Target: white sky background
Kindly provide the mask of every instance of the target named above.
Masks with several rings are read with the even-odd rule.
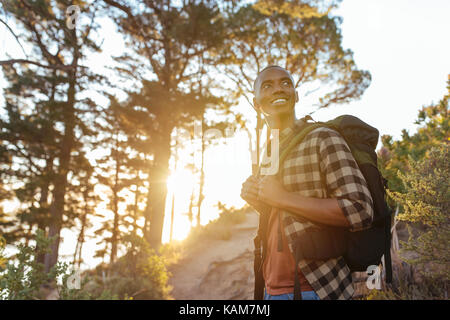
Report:
[[[406,129],[412,134],[415,130],[415,121],[419,110],[422,106],[438,102],[446,92],[446,84],[447,76],[450,72],[450,18],[450,0],[397,0],[393,1],[381,0],[344,0],[334,14],[343,18],[342,31],[344,48],[350,48],[354,53],[354,58],[359,68],[370,71],[372,78],[371,84],[360,100],[344,105],[335,106],[316,112],[313,116],[315,120],[328,120],[342,114],[353,114],[380,130],[380,135],[387,134],[393,135],[395,139],[401,138],[401,129]],[[245,135],[230,141],[229,147],[211,147],[205,155],[206,167],[205,195],[202,224],[217,217],[217,212],[212,206],[219,200],[229,205],[239,207],[244,204],[239,195],[242,182],[251,173],[250,158],[233,156],[246,149]],[[123,42],[110,20],[101,25],[105,30],[98,33],[104,38],[103,53],[92,55],[88,64],[98,68],[112,63],[111,55],[119,55],[123,46]],[[0,25],[0,59],[6,59],[6,52],[17,58],[23,57],[22,51],[13,38],[4,27]],[[185,195],[176,202],[176,225],[174,232],[178,238],[183,238],[189,230],[186,216],[182,214],[186,209],[186,202],[190,194]],[[66,230],[63,232],[64,241],[61,247],[62,254],[73,255],[75,235]],[[91,259],[97,245],[84,244],[84,257],[92,267],[98,260]],[[184,184],[186,188],[195,183],[187,172],[179,172],[180,180],[174,184]],[[297,117],[303,117],[305,110],[311,111],[307,101],[300,101],[296,109]],[[170,209],[166,214],[166,225],[163,240],[167,242]],[[252,110],[243,98],[240,110]],[[0,91],[7,85],[0,73]],[[0,95],[0,107],[5,103]],[[167,202],[171,201],[169,191]],[[212,182],[219,180],[220,184]]]
[[[372,83],[359,101],[355,101],[345,106],[337,106],[317,112],[316,119],[326,120],[342,114],[353,114],[380,130],[380,135],[389,134],[398,140],[401,136],[401,130],[406,129],[412,134],[415,130],[414,122],[421,107],[439,101],[445,95],[447,76],[450,72],[450,0],[397,0],[393,1],[383,0],[344,0],[334,14],[343,17],[342,31],[344,48],[350,48],[354,53],[354,58],[359,68],[370,71],[372,78]]]

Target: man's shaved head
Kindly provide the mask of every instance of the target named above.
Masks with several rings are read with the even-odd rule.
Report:
[[[269,69],[274,68],[278,68],[284,70],[288,75],[291,80],[293,86],[295,85],[294,81],[290,73],[285,69],[284,68],[277,65],[269,65],[263,69],[258,73],[256,78],[254,82],[253,89],[255,93],[256,91],[259,79],[263,72]]]

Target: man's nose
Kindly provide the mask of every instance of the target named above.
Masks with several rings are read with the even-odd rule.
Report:
[[[282,85],[282,83],[275,83],[273,88],[273,92],[274,94],[279,93],[283,93],[285,89]]]
[[[284,92],[284,88],[280,85],[275,85],[273,89],[273,94],[283,93]]]

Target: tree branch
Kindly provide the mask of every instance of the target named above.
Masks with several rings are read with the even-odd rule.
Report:
[[[12,65],[17,63],[24,64],[32,64],[41,67],[49,69],[68,70],[73,69],[77,67],[81,67],[83,66],[64,65],[60,64],[54,65],[44,65],[40,63],[33,61],[25,59],[11,59],[9,60],[0,60],[0,65]]]
[[[11,28],[4,20],[0,19],[0,22],[4,24],[10,32],[13,35],[20,46],[26,58],[27,57],[28,57],[21,43],[20,42],[18,37]]]

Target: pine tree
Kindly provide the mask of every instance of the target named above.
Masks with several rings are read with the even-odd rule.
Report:
[[[150,191],[147,204],[145,236],[152,247],[158,247],[161,242],[167,189],[166,182],[171,154],[171,136],[173,129],[200,117],[209,102],[214,107],[221,107],[221,102],[200,92],[195,82],[204,75],[204,67],[213,51],[217,52],[222,42],[223,35],[222,20],[219,14],[219,3],[215,1],[198,1],[182,2],[177,4],[164,1],[139,1],[133,6],[124,1],[103,0],[104,2],[117,10],[113,14],[121,32],[125,35],[130,50],[118,60],[124,65],[120,69],[121,74],[128,74],[134,79],[138,78],[142,82],[141,89],[137,92],[131,93],[128,102],[129,109],[143,108],[147,114],[147,118],[141,119],[136,125],[142,128],[142,134],[151,139],[153,151],[152,169],[149,178]],[[150,81],[147,74],[153,75]],[[144,123],[145,119],[151,120]]]
[[[120,104],[114,97],[110,95],[110,105],[108,110],[102,115],[101,138],[95,143],[106,152],[102,158],[96,160],[97,168],[95,176],[99,183],[107,187],[109,200],[108,208],[113,214],[113,219],[104,221],[102,227],[97,230],[96,234],[103,237],[103,241],[111,249],[99,250],[100,256],[105,254],[109,251],[110,262],[115,262],[119,252],[120,247],[124,247],[124,237],[130,233],[135,237],[142,236],[137,223],[142,215],[139,205],[144,201],[143,196],[148,188],[145,184],[145,179],[148,174],[149,163],[144,155],[140,151],[142,142],[136,127],[123,120],[124,105]],[[123,192],[134,193],[134,204],[127,200]],[[125,212],[120,212],[120,205],[126,206]]]
[[[12,183],[16,179],[24,182],[15,195],[23,200],[26,207],[21,210],[21,219],[29,224],[31,232],[33,223],[43,229],[47,229],[48,236],[56,239],[45,257],[45,271],[49,270],[55,265],[58,258],[61,230],[65,225],[67,191],[70,186],[70,179],[77,171],[72,160],[75,153],[81,149],[85,141],[81,139],[93,134],[91,114],[99,111],[91,98],[81,98],[80,93],[86,90],[88,86],[99,81],[100,77],[90,72],[82,63],[89,52],[100,50],[91,37],[97,26],[95,22],[96,2],[78,1],[77,5],[83,13],[83,19],[70,23],[66,17],[66,10],[73,2],[63,0],[51,1],[47,0],[33,1],[1,1],[5,14],[10,17],[21,33],[16,36],[31,49],[31,58],[0,61],[9,85],[5,92],[6,108],[8,115],[3,124],[7,125],[2,132],[2,140],[7,141],[6,145],[15,165],[10,173]],[[68,221],[71,226],[73,221]]]

